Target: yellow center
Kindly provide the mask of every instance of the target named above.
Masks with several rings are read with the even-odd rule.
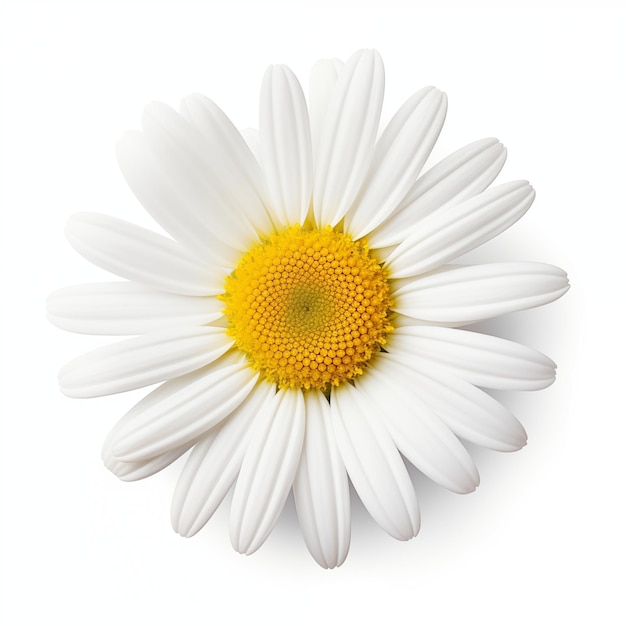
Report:
[[[356,377],[362,373],[364,365],[385,342],[385,335],[392,330],[388,317],[390,305],[388,282],[382,267],[369,253],[367,244],[330,229],[310,229],[294,226],[285,229],[247,252],[226,281],[223,298],[229,325],[228,332],[234,339],[238,348],[247,354],[252,366],[281,387],[325,389]]]

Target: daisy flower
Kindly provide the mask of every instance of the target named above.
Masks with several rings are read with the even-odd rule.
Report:
[[[404,459],[441,485],[457,493],[473,492],[480,479],[462,440],[504,452],[519,449],[527,442],[524,429],[514,416],[483,389],[541,389],[554,381],[555,363],[535,349],[458,327],[553,301],[569,289],[566,274],[557,267],[532,261],[459,266],[450,262],[510,227],[531,205],[535,192],[525,180],[489,187],[505,162],[505,148],[495,139],[484,139],[463,147],[420,175],[443,124],[447,96],[434,87],[423,88],[408,99],[379,134],[384,85],[383,63],[377,51],[359,51],[346,62],[321,60],[312,68],[308,102],[295,75],[285,65],[268,68],[261,87],[259,130],[240,133],[213,101],[196,94],[183,99],[179,112],[161,103],[146,107],[141,130],[125,133],[116,150],[121,170],[135,196],[171,238],[105,215],[84,212],[71,217],[65,230],[70,243],[84,258],[126,280],[70,287],[53,293],[48,299],[48,317],[57,327],[84,334],[138,335],[92,351],[68,363],[60,372],[60,387],[67,396],[82,398],[113,394],[162,382],[118,421],[103,446],[104,464],[123,480],[141,479],[157,472],[191,449],[174,492],[171,517],[175,531],[187,537],[201,530],[234,484],[230,514],[230,537],[235,550],[250,555],[267,539],[292,489],[305,543],[318,564],[330,569],[344,562],[350,543],[350,483],[377,524],[400,541],[415,537],[420,527],[418,501]]]

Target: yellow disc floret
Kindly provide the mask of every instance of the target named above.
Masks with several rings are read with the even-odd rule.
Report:
[[[326,389],[357,377],[369,359],[385,342],[385,336],[392,328],[388,319],[390,304],[388,283],[383,268],[370,254],[366,242],[353,240],[347,235],[335,232],[331,229],[308,229],[292,225],[247,252],[226,281],[223,299],[226,305],[224,312],[229,322],[228,334],[233,337],[238,348],[247,354],[252,366],[281,387]]]

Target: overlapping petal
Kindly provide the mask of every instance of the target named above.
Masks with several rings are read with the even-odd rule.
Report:
[[[211,517],[236,479],[249,443],[251,426],[255,423],[257,415],[275,394],[275,388],[265,382],[259,382],[248,394],[244,400],[227,419],[210,431],[194,448],[181,474],[174,493],[171,511],[172,524],[175,531],[186,537],[192,536],[202,528]]]
[[[391,274],[395,279],[419,275],[436,268],[471,250],[507,229],[525,213],[531,205],[535,195],[534,190],[526,181],[515,181],[490,189],[475,197],[442,211],[438,211],[424,218],[406,232],[403,241],[384,258]]]
[[[506,159],[506,149],[497,139],[487,138],[472,143],[454,152],[417,179],[398,207],[387,220],[368,234],[368,241],[373,248],[382,248],[398,244],[403,240],[408,230],[412,228],[423,218],[436,210],[464,201],[485,190],[495,179],[502,168]]]
[[[339,223],[356,198],[369,171],[381,112],[384,90],[384,71],[381,57],[376,51],[366,50],[355,53],[348,61],[335,82],[321,125],[315,168],[313,192],[313,211],[317,226],[333,225]]]
[[[129,186],[139,201],[150,214],[173,238],[199,258],[219,268],[233,267],[239,253],[232,247],[227,245],[217,237],[210,220],[212,207],[207,204],[206,200],[193,184],[180,184],[166,163],[159,159],[143,132],[136,131],[127,131],[117,143],[116,152],[119,166]]]
[[[298,465],[303,443],[305,428],[304,398],[300,390],[280,389],[273,398],[262,407],[257,416],[233,495],[230,518],[230,535],[233,546],[240,553],[251,554],[261,546],[271,531],[278,518],[290,491]]]
[[[70,243],[81,255],[94,264],[123,278],[163,291],[184,295],[198,296],[217,295],[223,291],[224,275],[220,272],[216,272],[188,252],[178,243],[153,232],[116,218],[94,213],[77,213],[68,219],[65,233]]]
[[[398,111],[385,129],[376,145],[369,175],[363,188],[345,218],[344,228],[353,238],[358,239],[366,235],[385,220],[397,207],[411,187],[429,155],[442,128],[447,108],[447,100],[445,94],[433,87],[426,87],[414,94]]]
[[[402,355],[407,361],[416,355],[478,386],[494,389],[527,390],[543,389],[554,381],[556,367],[553,361],[538,351],[512,341],[480,333],[457,329],[419,325],[398,327],[390,337],[387,346],[390,352]]]
[[[78,285],[58,290],[49,296],[47,302],[48,319],[58,327],[69,331],[90,334],[117,335],[129,335],[142,334],[170,327],[199,326],[215,321],[222,315],[223,303],[214,297],[192,297],[158,291],[133,282],[112,282]]]
[[[395,311],[412,318],[455,325],[466,324],[508,313],[535,307],[554,301],[569,289],[566,272],[549,264],[530,262],[507,262],[480,265],[446,268],[409,281],[402,281],[392,294]]]
[[[194,445],[193,441],[189,442],[182,446],[151,458],[144,459],[140,461],[128,462],[122,461],[115,457],[111,445],[114,441],[113,436],[114,430],[105,442],[102,453],[102,457],[105,467],[122,480],[126,482],[130,482],[144,479],[157,473],[175,461],[186,452]]]
[[[304,443],[299,465],[293,484],[293,493],[299,521],[307,547],[314,558],[322,567],[333,568],[342,564],[347,555],[350,542],[350,500],[347,474],[336,443],[330,413],[330,405],[323,393],[311,392],[305,395],[306,429]]]
[[[125,340],[93,350],[69,362],[60,370],[59,379],[61,389],[67,396],[81,398],[102,396],[135,389],[187,374],[210,363],[226,352],[233,342],[220,328],[201,326],[168,329]]]
[[[238,195],[236,199],[237,205],[260,233],[266,233],[270,226],[270,212],[267,208],[269,204],[266,182],[255,152],[243,132],[239,132],[223,111],[210,99],[200,94],[191,94],[181,101],[181,115],[195,127],[211,146],[211,160],[219,159],[223,167],[232,178],[227,181],[237,186],[235,190]]]
[[[477,470],[468,452],[450,430],[414,392],[412,384],[406,379],[400,380],[395,375],[397,369],[390,360],[381,359],[376,361],[365,375],[355,381],[355,385],[369,401],[364,405],[364,410],[377,414],[388,430],[399,451],[414,465],[432,480],[453,491],[460,493],[468,493],[475,489],[479,481]]]
[[[390,348],[389,352],[378,356],[392,376],[404,386],[408,392],[423,401],[452,432],[468,441],[494,450],[510,452],[523,447],[526,442],[526,434],[521,424],[506,408],[485,392],[446,370],[417,355],[412,355]],[[400,365],[394,368],[393,363]]]
[[[351,481],[361,500],[374,520],[391,536],[400,540],[409,540],[418,533],[420,525],[420,515],[414,488],[396,445],[377,413],[373,410],[368,396],[349,383],[334,389],[331,395],[331,413],[337,445]]]
[[[111,451],[116,458],[125,462],[141,462],[179,448],[203,435],[237,408],[246,398],[255,385],[258,375],[248,367],[243,357],[228,354],[217,362],[186,375],[171,379],[154,390],[133,407],[114,428],[111,437]]]
[[[268,184],[272,210],[278,224],[304,224],[309,208],[311,198],[313,169],[310,126],[307,108],[303,92],[299,82],[291,70],[284,66],[272,66],[266,71],[261,90],[260,113],[260,131],[262,164]]]
[[[155,158],[178,189],[185,190],[189,199],[188,210],[194,221],[212,232],[212,238],[224,243],[239,252],[244,252],[258,241],[260,235],[266,235],[273,229],[270,215],[265,209],[259,190],[254,185],[248,172],[255,164],[243,139],[237,134],[234,140],[232,125],[218,109],[202,100],[203,109],[211,119],[213,127],[209,138],[200,132],[192,124],[171,108],[161,103],[153,103],[146,107],[142,120],[145,138]],[[183,102],[188,109],[199,100],[192,97]]]

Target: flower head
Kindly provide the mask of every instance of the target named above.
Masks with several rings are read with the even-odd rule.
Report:
[[[359,51],[346,62],[320,61],[313,67],[308,105],[296,76],[286,66],[269,67],[261,87],[260,130],[240,133],[213,102],[197,94],[184,99],[179,113],[160,103],[146,107],[142,132],[128,132],[118,144],[118,160],[129,187],[170,238],[104,215],[82,213],[70,218],[66,232],[71,243],[85,258],[127,280],[66,288],[49,296],[48,315],[55,325],[84,334],[139,335],[93,351],[67,364],[60,373],[62,391],[73,397],[93,397],[161,383],[122,418],[104,443],[103,458],[108,468],[125,481],[151,476],[191,449],[174,494],[171,517],[176,532],[189,537],[204,526],[234,483],[230,538],[238,552],[253,553],[269,535],[292,488],[305,541],[314,558],[325,568],[340,565],[347,555],[350,535],[349,480],[373,518],[392,536],[406,540],[418,534],[420,519],[416,495],[402,456],[439,484],[464,494],[478,485],[478,471],[460,439],[507,452],[524,446],[527,437],[519,421],[483,389],[542,389],[554,380],[555,364],[539,352],[506,340],[458,328],[472,322],[550,302],[568,290],[565,272],[541,263],[447,264],[508,228],[530,208],[535,192],[525,180],[489,188],[505,161],[505,148],[494,138],[472,143],[420,174],[441,129],[446,111],[446,95],[430,86],[410,97],[377,138],[383,97],[384,67],[376,51]]]

